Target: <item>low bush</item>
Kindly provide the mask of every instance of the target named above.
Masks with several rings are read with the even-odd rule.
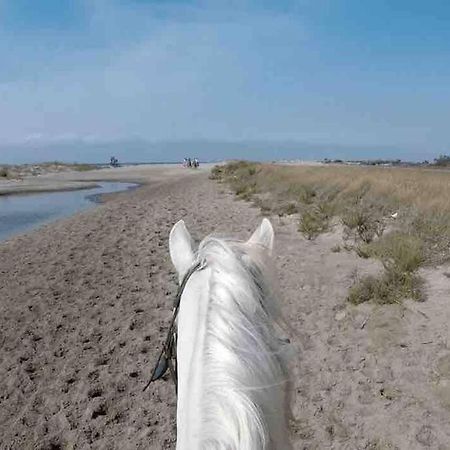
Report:
[[[418,301],[424,301],[423,281],[416,273],[410,272],[403,272],[393,269],[385,270],[379,277],[371,276],[367,276],[358,281],[350,288],[347,299],[351,304],[359,304],[370,301],[379,304],[383,304],[400,303],[403,299],[408,298]]]

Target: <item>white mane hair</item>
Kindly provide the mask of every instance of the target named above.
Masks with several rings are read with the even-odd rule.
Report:
[[[216,237],[207,237],[201,242],[195,259],[204,260],[210,271],[208,291],[209,299],[206,307],[205,330],[202,352],[202,389],[199,401],[200,419],[198,442],[201,450],[290,450],[288,423],[290,412],[288,364],[286,358],[286,340],[282,339],[284,327],[279,305],[271,281],[273,271],[268,264],[268,248],[253,235],[248,242],[244,243]],[[261,227],[269,226],[273,236],[273,230],[266,218],[258,231],[261,238]]]
[[[210,298],[206,323],[206,335],[204,351],[204,395],[201,401],[205,413],[202,417],[202,448],[222,450],[286,449],[287,417],[287,398],[280,398],[278,391],[289,381],[286,362],[283,353],[285,343],[274,326],[281,323],[279,306],[269,284],[265,280],[268,275],[261,250],[247,245],[210,237],[202,242],[199,249],[199,257],[206,260],[212,271],[210,282]],[[285,425],[280,428],[280,420]]]

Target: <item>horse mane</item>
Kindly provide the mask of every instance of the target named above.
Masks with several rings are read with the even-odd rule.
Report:
[[[285,353],[286,341],[280,338],[283,327],[283,322],[261,247],[213,237],[208,237],[199,245],[198,258],[205,260],[211,269],[209,284],[209,301],[206,320],[206,333],[203,355],[204,365],[201,426],[200,449],[211,450],[286,450],[290,448],[288,437],[288,419],[290,411],[288,393],[289,380]]]

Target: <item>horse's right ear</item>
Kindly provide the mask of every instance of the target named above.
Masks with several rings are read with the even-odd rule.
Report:
[[[194,262],[194,253],[192,247],[192,240],[183,220],[179,220],[173,227],[170,233],[169,240],[169,247],[171,259],[174,266],[179,275],[179,279],[181,280]]]
[[[260,245],[266,249],[270,254],[272,254],[274,239],[274,231],[271,222],[266,218],[264,218],[259,227],[255,231],[248,241],[249,244],[253,244]]]

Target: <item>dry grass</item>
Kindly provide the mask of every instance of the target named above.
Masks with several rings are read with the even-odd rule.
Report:
[[[309,239],[313,239],[321,233],[328,231],[333,218],[339,218],[344,227],[344,248],[355,250],[360,257],[374,257],[381,260],[385,270],[379,277],[360,280],[350,292],[349,300],[356,303],[367,300],[373,300],[379,303],[397,302],[403,298],[423,299],[420,280],[417,275],[418,268],[423,264],[442,263],[450,259],[450,171],[419,168],[395,168],[332,166],[287,166],[272,164],[261,164],[241,161],[214,168],[212,178],[229,184],[239,198],[255,202],[263,211],[280,215],[300,213],[299,230]],[[391,232],[385,233],[387,227]],[[395,219],[390,216],[395,213]]]
[[[347,297],[349,302],[354,304],[358,304],[370,301],[380,304],[385,304],[400,303],[403,299],[408,298],[417,301],[424,301],[423,284],[423,280],[414,272],[403,272],[395,268],[384,271],[379,277],[369,276],[365,277],[355,283],[350,289]]]
[[[21,179],[25,177],[53,173],[65,172],[73,170],[76,171],[87,171],[97,169],[99,165],[93,164],[66,163],[55,161],[50,162],[46,162],[34,164],[0,166],[0,179],[8,178]]]
[[[281,181],[285,183],[299,183],[309,189],[328,187],[338,190],[342,196],[352,198],[356,203],[365,197],[382,200],[379,206],[385,208],[391,207],[396,210],[404,207],[413,205],[422,211],[432,212],[439,211],[446,211],[450,214],[450,196],[444,194],[450,190],[450,172],[425,169],[356,167],[325,166],[305,167],[300,166],[294,167],[266,166],[263,170],[269,179],[265,181],[266,186]]]
[[[382,439],[375,439],[377,440],[370,441],[365,448],[368,450],[398,450],[398,447],[397,447],[391,443]]]
[[[56,172],[64,170],[86,171],[93,170],[97,168],[97,164],[77,163],[66,163],[58,161],[53,161],[49,162],[45,162],[37,165],[44,168],[52,172]]]
[[[71,165],[70,164],[70,168],[76,171],[80,171],[81,172],[93,170],[97,169],[97,165],[91,164],[82,164],[76,163]]]
[[[255,181],[258,187],[275,192],[285,191],[288,195],[293,197],[298,196],[298,200],[303,203],[309,203],[321,193],[327,192],[331,195],[338,193],[341,197],[346,198],[348,202],[358,203],[362,200],[378,199],[380,208],[397,210],[409,206],[414,206],[420,210],[428,212],[445,211],[450,214],[450,196],[446,195],[450,188],[450,172],[427,169],[359,167],[325,166],[296,166],[260,165],[249,163],[235,163],[232,173],[240,179],[245,171],[249,177],[259,174]]]

